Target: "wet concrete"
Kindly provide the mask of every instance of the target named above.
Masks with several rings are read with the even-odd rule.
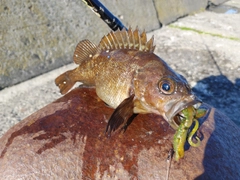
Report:
[[[240,9],[237,7],[232,6],[223,4],[221,4],[217,6],[215,5],[211,5],[206,9],[209,11],[218,13],[229,14],[235,14],[240,13]]]

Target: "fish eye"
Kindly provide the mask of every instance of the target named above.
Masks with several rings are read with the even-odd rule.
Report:
[[[171,88],[169,84],[165,82],[164,84],[163,82],[161,89],[162,87],[162,90],[166,91],[170,91],[170,87]]]
[[[168,95],[172,94],[175,90],[175,85],[174,80],[173,80],[170,78],[162,78],[159,82],[158,86],[161,93]]]

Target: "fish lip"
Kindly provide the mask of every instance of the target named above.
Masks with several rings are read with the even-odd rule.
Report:
[[[176,103],[175,103],[171,109],[176,109],[176,110],[173,111],[171,110],[167,113],[166,114],[168,121],[171,127],[176,130],[179,126],[174,119],[175,116],[184,109],[190,106],[194,106],[195,109],[197,109],[201,106],[202,102],[200,99],[194,96],[195,97],[191,100],[186,102],[187,103],[181,103],[184,101],[180,101]],[[177,106],[177,109],[176,108]]]

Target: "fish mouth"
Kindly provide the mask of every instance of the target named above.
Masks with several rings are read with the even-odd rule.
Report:
[[[181,111],[186,108],[192,106],[196,109],[197,109],[201,106],[202,102],[201,100],[194,96],[190,96],[192,97],[182,100],[181,100],[174,104],[169,110],[166,114],[166,118],[172,128],[176,130],[179,126],[180,125],[182,116]]]

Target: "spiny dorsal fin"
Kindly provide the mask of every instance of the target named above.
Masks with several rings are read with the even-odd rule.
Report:
[[[102,50],[107,50],[126,49],[131,49],[148,52],[153,52],[155,47],[153,44],[154,38],[153,40],[153,36],[148,42],[147,39],[145,30],[141,35],[138,30],[139,29],[137,29],[133,31],[132,30],[130,27],[129,30],[124,29],[120,31],[121,30],[118,30],[114,32],[110,32],[108,35],[104,36],[100,42],[98,47]]]
[[[81,64],[81,62],[91,59],[96,53],[98,49],[95,44],[94,44],[88,40],[82,40],[84,41],[80,41],[77,46],[74,53],[73,59],[76,64]]]

